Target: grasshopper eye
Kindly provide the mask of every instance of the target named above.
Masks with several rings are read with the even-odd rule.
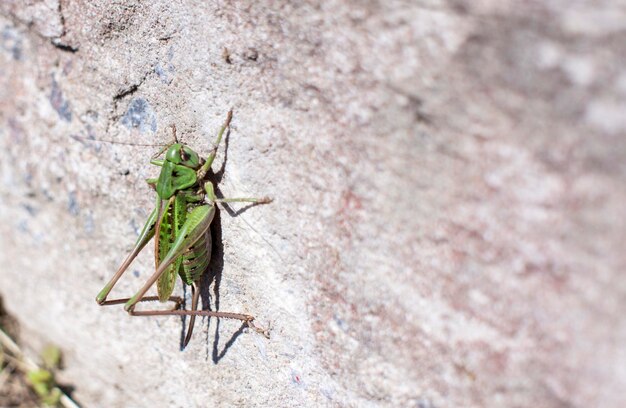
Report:
[[[182,147],[180,150],[180,155],[181,159],[183,162],[187,160],[188,160],[189,157],[185,150]]]
[[[187,146],[182,146],[180,150],[181,164],[195,169],[200,166],[200,161],[199,157],[197,153]]]

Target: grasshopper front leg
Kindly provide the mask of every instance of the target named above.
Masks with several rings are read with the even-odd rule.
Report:
[[[108,295],[119,279],[127,269],[130,264],[138,254],[153,237],[155,233],[155,229],[158,212],[155,208],[148,218],[137,240],[133,249],[124,261],[116,273],[96,297],[97,303],[103,306],[122,304],[126,303],[131,298],[122,298],[107,300]],[[179,309],[183,302],[182,298],[178,296],[169,296],[168,301],[174,302],[173,310]],[[160,300],[157,296],[144,296],[138,302],[155,301]]]
[[[116,273],[99,293],[96,298],[97,303],[101,305],[106,304],[106,299],[112,289],[131,263],[145,246],[154,236],[158,213],[157,209],[155,208],[148,218],[131,252],[123,262]]]

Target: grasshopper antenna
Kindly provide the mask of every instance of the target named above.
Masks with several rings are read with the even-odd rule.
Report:
[[[179,143],[179,141],[177,137],[176,127],[175,124],[171,124],[170,127],[172,131],[172,135],[174,140],[174,143]]]
[[[114,141],[114,140],[99,139],[91,138],[75,135],[70,135],[69,137],[80,142],[98,142],[112,144],[124,145],[142,147],[162,147],[167,145],[165,144],[143,144],[131,142]]]

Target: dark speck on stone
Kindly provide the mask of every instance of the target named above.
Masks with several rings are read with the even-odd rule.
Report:
[[[20,232],[24,232],[24,233],[28,232],[28,222],[25,220],[20,220],[18,223],[17,227]]]
[[[130,222],[130,225],[133,230],[135,233],[135,235],[139,235],[140,231],[139,227],[136,222],[134,218],[132,218]]]
[[[335,321],[341,330],[346,331],[348,327],[347,328],[347,323],[341,318],[337,315],[334,315],[333,317]]]
[[[154,69],[155,73],[158,75],[162,82],[166,84],[170,84],[172,82],[172,78],[170,78],[168,74],[163,68],[160,64],[157,64]]]
[[[37,214],[38,210],[31,205],[26,203],[22,203],[20,206],[25,209],[30,216],[34,216]]]
[[[121,119],[121,123],[125,126],[130,129],[134,128],[139,130],[142,134],[149,130],[156,133],[157,127],[156,117],[148,102],[142,98],[135,98],[130,103],[127,110]]]
[[[5,50],[9,52],[14,60],[19,61],[22,59],[22,41],[17,31],[13,28],[9,26],[5,26],[2,31],[0,38],[0,47]]]
[[[417,402],[417,408],[436,408],[435,406],[429,399],[425,398],[420,398]]]
[[[259,59],[259,54],[257,50],[253,48],[249,48],[245,51],[244,52],[244,57],[249,60],[252,61],[257,61],[258,57]]]
[[[64,99],[63,93],[56,80],[52,78],[50,99],[50,103],[57,112],[60,118],[68,122],[70,122],[72,118],[72,113],[70,109],[68,101]]]
[[[68,211],[69,211],[71,215],[76,216],[79,214],[80,210],[77,200],[76,193],[74,192],[70,192],[68,196]]]
[[[91,212],[85,217],[84,224],[84,229],[87,234],[91,234],[94,230],[95,225],[93,215]]]
[[[133,270],[133,276],[138,277],[140,276],[140,274],[139,270],[135,270],[137,269]]]

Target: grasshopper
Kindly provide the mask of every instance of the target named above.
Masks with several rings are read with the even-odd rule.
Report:
[[[96,297],[98,305],[124,304],[124,308],[131,316],[157,316],[168,315],[189,316],[189,324],[183,347],[187,345],[191,337],[196,316],[206,316],[241,320],[244,324],[268,337],[268,332],[254,325],[254,317],[246,314],[205,310],[197,310],[200,292],[199,283],[210,262],[212,242],[209,228],[214,218],[217,203],[236,202],[245,202],[257,204],[271,203],[271,198],[217,198],[213,184],[205,179],[215,158],[224,133],[229,127],[232,116],[232,109],[218,133],[216,141],[208,157],[204,160],[188,146],[178,142],[173,125],[174,142],[164,148],[152,157],[151,164],[161,167],[159,178],[146,180],[157,192],[155,208],[148,218],[132,250],[117,271]],[[133,297],[107,300],[108,295],[134,259],[153,237],[155,241],[155,271]],[[191,310],[181,309],[182,297],[172,295],[177,274],[192,289]],[[157,301],[175,303],[171,309],[159,310],[134,310],[138,302]],[[146,296],[147,291],[156,283],[159,296]],[[157,159],[165,152],[165,159]]]

